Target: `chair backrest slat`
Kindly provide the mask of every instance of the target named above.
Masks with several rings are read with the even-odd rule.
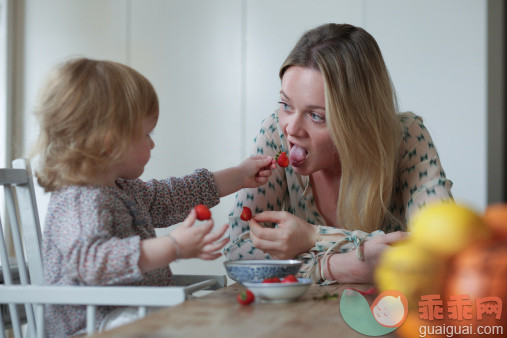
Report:
[[[8,186],[4,186],[5,200],[8,212],[11,233],[14,246],[20,281],[21,281],[21,284],[25,285],[29,283],[27,272],[23,246],[21,240],[21,236],[18,223],[17,216],[15,211],[16,207],[14,203],[12,187]]]
[[[0,169],[0,184],[4,185],[5,184],[26,184],[28,181],[26,173],[26,171],[22,169],[15,170],[9,169]]]
[[[6,242],[2,232],[0,239],[0,254],[2,258],[2,269],[5,284],[14,284],[18,276],[21,285],[34,284],[43,285],[43,276],[41,250],[41,233],[30,166],[28,161],[24,159],[18,159],[13,162],[13,169],[0,169],[0,182],[4,187],[4,192],[8,221],[4,226],[8,226],[12,237],[17,264],[12,264],[9,258]],[[15,304],[9,304],[10,319],[15,337],[21,337],[21,316]],[[28,324],[27,331],[32,337],[38,333],[33,304],[27,303],[25,307],[25,314]],[[8,266],[17,268],[18,275],[15,277]]]
[[[13,285],[13,280],[12,275],[10,269],[9,258],[8,254],[5,240],[3,230],[2,222],[0,220],[0,229],[1,227],[0,236],[0,252],[2,267],[3,276],[3,280],[4,284],[9,285]],[[21,337],[21,333],[20,328],[21,327],[20,316],[16,304],[12,304],[8,304],[10,316],[15,337]]]
[[[19,211],[14,202],[12,186],[5,186],[5,200],[9,216],[10,228],[14,245],[19,277],[21,285],[27,285],[31,283],[28,275],[26,262],[24,253],[26,248],[24,248],[21,239],[20,229],[19,227],[16,210]],[[24,304],[26,318],[28,322],[28,329],[34,336],[36,324],[35,320],[34,309],[32,305],[28,303]]]
[[[24,236],[24,240],[27,259],[30,276],[31,284],[38,285],[43,285],[44,283],[41,249],[41,233],[39,217],[37,212],[37,208],[32,175],[30,166],[27,160],[23,159],[18,159],[13,162],[13,167],[25,171],[27,178],[26,184],[20,184],[16,186],[16,194],[19,211],[21,228]]]

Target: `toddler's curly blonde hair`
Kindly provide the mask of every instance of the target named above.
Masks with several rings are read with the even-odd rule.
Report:
[[[95,177],[108,168],[122,157],[133,139],[140,137],[142,130],[142,122],[144,118],[158,116],[159,109],[157,95],[151,83],[142,75],[131,67],[115,62],[80,58],[70,60],[59,65],[50,75],[42,88],[35,113],[40,125],[40,133],[31,156],[40,155],[39,166],[36,172],[39,184],[48,192],[58,190],[67,185],[87,185]]]

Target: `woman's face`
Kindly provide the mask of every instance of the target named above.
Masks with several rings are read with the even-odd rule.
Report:
[[[280,93],[279,123],[289,145],[289,156],[291,164],[296,172],[302,175],[309,175],[319,171],[325,171],[331,174],[340,172],[339,155],[334,145],[326,123],[325,110],[325,98],[324,81],[320,72],[312,69],[295,66],[291,66],[286,70],[282,80],[282,87]]]

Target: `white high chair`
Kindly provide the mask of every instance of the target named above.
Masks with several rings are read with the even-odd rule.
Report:
[[[26,335],[32,337],[45,337],[44,320],[44,304],[87,305],[87,334],[95,333],[96,326],[96,307],[102,305],[125,306],[137,306],[141,317],[145,316],[147,307],[154,306],[173,306],[183,302],[198,290],[214,290],[226,286],[227,282],[225,275],[174,275],[177,286],[163,287],[127,287],[108,286],[104,287],[82,286],[44,286],[41,252],[41,232],[37,209],[32,175],[29,161],[24,158],[12,161],[13,169],[0,169],[0,184],[4,186],[6,204],[9,221],[0,224],[0,251],[2,272],[0,276],[0,337],[5,337],[5,330],[12,328],[15,337],[22,337],[22,324],[27,324]],[[9,226],[14,246],[15,259],[9,257],[4,236]]]

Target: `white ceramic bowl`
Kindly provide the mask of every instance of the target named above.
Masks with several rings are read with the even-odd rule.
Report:
[[[295,301],[306,292],[312,283],[312,279],[298,278],[298,283],[273,283],[251,282],[243,282],[242,284],[254,294],[257,301],[264,302],[275,302],[282,303]]]
[[[272,277],[277,277],[281,279],[289,275],[296,275],[301,268],[302,262],[298,260],[235,260],[233,261],[225,261],[224,266],[229,277],[239,283],[244,284],[244,282],[262,282],[264,279]]]

